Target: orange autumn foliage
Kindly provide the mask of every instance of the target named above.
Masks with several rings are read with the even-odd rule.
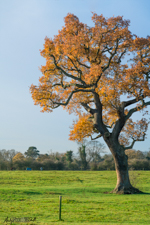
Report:
[[[134,112],[145,109],[150,103],[149,101],[145,102],[150,96],[150,37],[142,38],[132,35],[128,28],[129,26],[129,20],[124,20],[122,16],[106,18],[93,12],[92,20],[94,24],[92,28],[79,21],[78,17],[72,14],[68,14],[65,18],[65,24],[54,38],[45,38],[44,48],[40,53],[46,60],[46,65],[40,68],[43,75],[40,77],[38,86],[32,84],[30,89],[35,105],[40,105],[42,112],[51,112],[56,108],[60,106],[64,107],[69,113],[75,113],[79,116],[79,120],[73,124],[73,128],[70,133],[70,140],[75,140],[82,141],[84,137],[89,137],[98,131],[92,128],[97,126],[97,119],[88,120],[95,108],[96,102],[95,98],[98,97],[102,107],[100,114],[101,128],[99,124],[99,131],[104,137],[104,133],[108,133],[108,128],[113,129],[123,115],[125,119],[124,124],[121,129],[126,126],[123,131],[127,138],[140,139],[143,135],[143,130],[140,134],[134,131],[131,120],[127,122]],[[126,56],[130,54],[131,61],[127,63]],[[124,139],[124,146],[130,143]],[[120,138],[120,142],[123,143],[123,134]],[[131,106],[135,104],[132,110],[127,106]],[[132,131],[130,136],[127,132]],[[84,110],[87,111],[85,115]]]
[[[79,116],[79,120],[75,123],[75,121],[73,125],[74,125],[73,131],[72,129],[70,132],[70,140],[78,140],[76,141],[81,142],[85,137],[89,137],[93,134],[94,134],[93,128],[93,124],[92,121],[87,120],[89,119],[89,115],[86,115],[85,113],[81,116]]]
[[[20,160],[24,160],[25,158],[23,154],[19,152],[13,157],[13,162]]]

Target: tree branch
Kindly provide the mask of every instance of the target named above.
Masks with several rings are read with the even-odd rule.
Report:
[[[74,63],[72,59],[68,56],[68,58],[71,62],[75,68],[76,70],[80,75],[80,80],[81,78],[82,71],[79,69],[77,67]]]
[[[95,92],[93,92],[94,97],[94,101],[96,108],[94,111],[94,125],[97,130],[98,130],[103,136],[105,132],[108,132],[106,125],[103,123],[102,112],[102,104],[100,100],[99,95]]]
[[[138,107],[133,107],[135,108],[130,109],[128,113],[125,117],[125,121],[127,121],[132,115],[134,113],[138,111]],[[145,103],[143,100],[143,104],[139,107],[145,108],[143,107],[146,106],[150,105],[150,101]]]
[[[132,149],[135,143],[135,142],[140,141],[144,141],[145,139],[146,134],[144,132],[143,138],[139,139],[133,139],[133,140],[130,146],[126,147],[124,147],[125,150],[130,149]]]
[[[76,60],[79,64],[80,65],[87,68],[88,69],[92,68],[91,67],[86,65],[86,64],[81,63],[78,59],[79,58],[75,57]]]
[[[72,86],[80,88],[84,88],[84,86],[79,84],[68,84],[64,85],[62,81],[61,83],[57,83],[53,85],[52,86],[52,87],[59,86],[63,87],[65,89]]]
[[[57,105],[58,106],[53,106],[52,109],[58,108],[60,106],[64,106],[68,105],[68,104],[74,93],[81,92],[92,92],[93,94],[94,90],[92,89],[88,89],[90,90],[84,89],[77,89],[79,90],[75,90],[71,92],[66,102],[65,103],[57,102],[56,102],[49,98],[44,98],[38,99],[39,101],[45,99],[50,100],[51,101],[53,105]]]
[[[143,95],[141,96],[137,99],[137,98],[127,101],[122,102],[122,104],[124,108],[137,102],[144,99],[144,96]]]
[[[87,112],[91,113],[93,115],[95,110],[89,107],[88,104],[84,103],[81,103],[81,104]]]
[[[103,72],[108,68],[109,68],[110,63],[112,59],[116,53],[118,48],[118,45],[119,41],[117,37],[116,46],[114,52],[112,53],[109,51],[108,51],[111,55],[108,62],[106,67],[103,68]]]
[[[117,63],[119,64],[121,61],[121,59],[126,52],[128,50],[125,49],[121,54],[119,58],[118,59]]]
[[[81,78],[76,77],[68,73],[59,66],[58,66],[54,55],[50,55],[50,57],[52,57],[55,65],[57,69],[58,69],[64,74],[68,77],[78,81],[85,85],[87,84],[82,80],[81,79]]]
[[[112,126],[106,125],[107,128],[112,128],[115,123],[114,122],[110,125]]]
[[[92,138],[92,137],[91,135],[91,140],[95,140],[103,136],[101,135],[103,134],[100,134],[94,138]]]

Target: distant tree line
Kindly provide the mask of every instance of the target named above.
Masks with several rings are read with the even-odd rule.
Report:
[[[104,145],[96,141],[92,141],[94,142],[89,142],[79,143],[78,153],[75,155],[72,150],[64,152],[66,153],[51,152],[48,154],[40,154],[40,152],[37,148],[33,146],[29,147],[27,151],[24,154],[20,152],[16,152],[15,150],[0,150],[0,170],[26,170],[26,168],[30,168],[33,170],[41,170],[39,169],[46,170],[115,170],[115,166],[113,158],[111,154],[105,154],[105,149]],[[128,157],[129,169],[132,170],[150,170],[150,151],[144,153],[138,150],[138,151],[131,149],[125,151]]]

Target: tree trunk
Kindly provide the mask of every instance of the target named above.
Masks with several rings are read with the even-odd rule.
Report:
[[[123,147],[123,146],[120,145],[118,141],[113,140],[112,141],[110,137],[106,139],[105,140],[109,148],[112,153],[114,159],[116,172],[117,176],[117,183],[115,188],[112,192],[112,193],[125,194],[129,194],[142,193],[141,191],[136,188],[133,187],[130,182],[128,168],[128,158]]]
[[[128,168],[124,168],[124,169],[117,167],[116,164],[115,164],[117,176],[117,183],[115,189],[111,192],[113,193],[124,194],[128,194],[141,193],[141,191],[131,185],[129,177]]]

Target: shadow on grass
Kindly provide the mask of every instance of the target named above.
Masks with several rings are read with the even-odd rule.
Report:
[[[56,195],[62,195],[62,193],[54,192],[50,191],[52,192],[45,192],[45,194]]]
[[[23,191],[23,194],[32,195],[40,195],[44,193],[33,191]]]
[[[117,192],[119,193],[114,193],[111,191],[107,191],[103,192],[103,194],[107,194],[118,195],[150,195],[150,193],[146,192],[142,192],[142,191],[138,193],[121,193]]]
[[[23,191],[23,194],[32,195],[41,195],[45,194],[52,195],[62,195],[62,193],[54,192],[53,191],[41,192],[34,191],[28,190],[30,191]]]

